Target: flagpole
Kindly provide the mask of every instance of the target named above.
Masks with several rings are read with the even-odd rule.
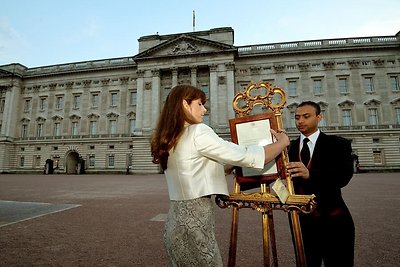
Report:
[[[195,10],[193,10],[193,33],[195,30]]]

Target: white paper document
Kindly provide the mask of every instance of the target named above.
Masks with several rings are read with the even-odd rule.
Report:
[[[236,124],[236,130],[237,134],[238,144],[246,146],[255,145],[265,146],[265,145],[273,143],[272,135],[270,132],[271,127],[269,119],[261,120]],[[275,174],[278,172],[275,160],[273,160],[267,164],[265,164],[263,170],[251,168],[242,168],[243,176],[255,176],[262,175]]]

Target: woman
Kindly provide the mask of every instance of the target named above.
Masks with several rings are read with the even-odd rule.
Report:
[[[290,143],[287,135],[283,132],[270,131],[278,139],[275,143],[265,146],[240,146],[222,139],[208,126],[202,123],[206,110],[204,106],[206,99],[204,92],[190,85],[178,85],[173,88],[167,97],[156,128],[151,138],[151,150],[154,163],[160,164],[165,173],[168,187],[170,202],[170,207],[165,226],[164,242],[168,258],[168,266],[222,266],[222,261],[214,230],[215,223],[211,195],[220,194],[229,195],[224,170],[224,164],[245,167],[263,168],[264,164],[275,158]]]

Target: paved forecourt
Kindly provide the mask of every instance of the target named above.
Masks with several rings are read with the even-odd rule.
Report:
[[[167,188],[163,175],[16,175],[0,174],[0,266],[166,266],[166,257],[163,246],[163,227],[169,204]],[[400,260],[398,249],[400,212],[400,175],[396,173],[356,174],[350,183],[343,191],[344,197],[352,213],[356,226],[356,266],[396,266]],[[237,259],[237,266],[263,266],[261,226],[261,215],[256,211],[245,209],[239,211],[239,229]],[[280,266],[295,266],[293,250],[287,220],[287,214],[277,210],[274,215],[279,262]],[[225,267],[228,261],[231,213],[230,209],[221,209],[216,206],[216,225],[217,236]],[[227,177],[232,188],[231,177]]]

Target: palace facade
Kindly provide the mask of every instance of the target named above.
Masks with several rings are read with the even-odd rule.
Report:
[[[206,122],[223,138],[230,139],[228,119],[235,117],[231,104],[235,94],[243,90],[253,82],[267,82],[285,89],[287,96],[287,105],[283,112],[283,123],[292,138],[298,135],[294,121],[294,111],[298,104],[305,100],[313,100],[321,105],[324,118],[320,125],[323,131],[350,139],[361,169],[365,171],[400,170],[400,32],[392,36],[345,38],[234,46],[234,29],[227,27],[202,31],[165,35],[153,35],[140,37],[138,55],[124,57],[29,68],[17,63],[0,66],[0,173],[48,172],[69,173],[157,173],[160,169],[150,161],[149,137],[156,124],[163,102],[171,88],[178,84],[192,84],[203,90],[208,97]]]

